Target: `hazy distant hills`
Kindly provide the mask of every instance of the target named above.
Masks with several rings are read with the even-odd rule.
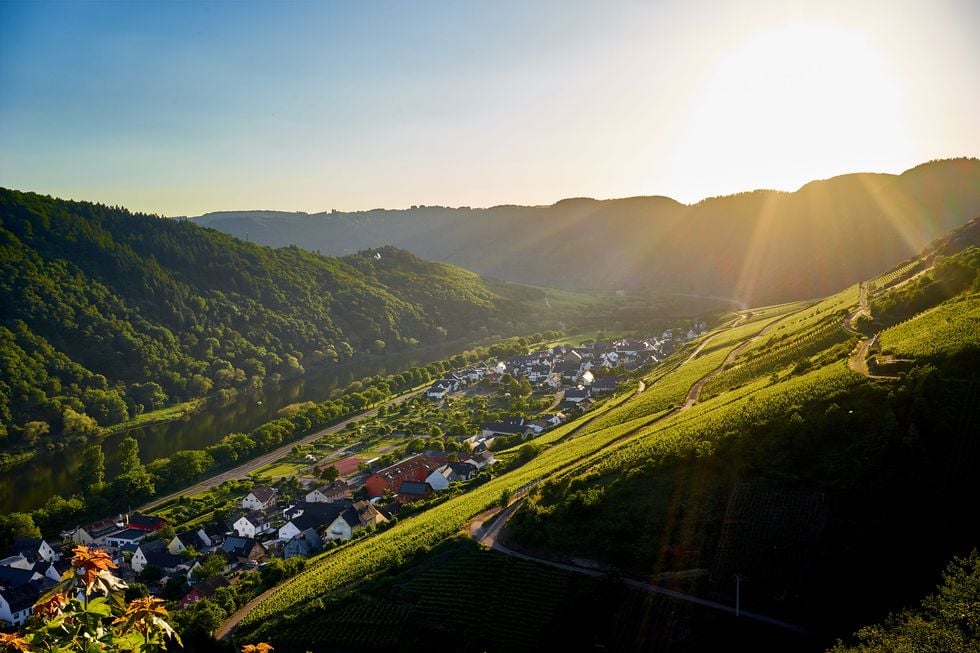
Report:
[[[760,190],[683,205],[667,197],[639,197],[613,200],[567,199],[550,206],[500,206],[484,209],[431,207],[312,214],[265,211],[219,212],[194,218],[197,222],[254,242],[275,246],[295,244],[333,256],[387,244],[409,250],[419,256],[447,262],[502,279],[577,289],[624,289],[734,296],[753,304],[824,295],[888,267],[912,255],[932,239],[980,213],[980,159],[955,159],[926,163],[899,175],[860,173],[811,182],[792,193]]]

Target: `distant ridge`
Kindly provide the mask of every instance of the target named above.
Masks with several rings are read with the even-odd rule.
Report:
[[[270,211],[227,211],[191,218],[198,223],[272,247],[296,244],[325,254],[340,255],[383,245],[395,245],[423,257],[456,264],[482,274],[509,280],[575,289],[619,289],[735,296],[751,304],[820,296],[867,277],[914,254],[931,240],[980,213],[980,159],[962,158],[927,162],[899,174],[855,173],[807,183],[795,192],[761,190],[705,199],[689,206],[663,196],[600,200],[572,197],[548,206],[500,206],[483,209],[435,207],[307,214]]]

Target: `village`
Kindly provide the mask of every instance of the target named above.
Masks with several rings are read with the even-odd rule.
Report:
[[[311,556],[385,527],[447,495],[489,478],[496,466],[521,463],[515,456],[505,463],[494,455],[532,441],[543,433],[590,409],[623,386],[633,372],[659,363],[682,344],[705,332],[706,324],[698,322],[689,329],[670,329],[655,337],[584,342],[577,347],[562,344],[454,370],[397,406],[379,411],[376,419],[348,423],[345,446],[334,446],[341,440],[324,436],[321,448],[296,447],[289,475],[229,481],[221,488],[229,500],[197,518],[178,511],[151,510],[103,519],[61,533],[61,542],[19,536],[0,561],[0,621],[17,627],[27,619],[36,600],[70,569],[71,548],[80,545],[105,549],[117,566],[116,575],[129,583],[144,586],[147,592],[187,607],[271,564]],[[355,455],[382,441],[372,458]]]

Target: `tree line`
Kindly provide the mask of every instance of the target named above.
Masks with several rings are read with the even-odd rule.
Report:
[[[292,247],[273,249],[252,244],[188,222],[132,213],[120,208],[0,189],[0,404],[0,464],[18,452],[85,445],[103,429],[165,407],[214,394],[229,395],[267,380],[300,375],[308,368],[451,340],[470,340],[534,330],[521,305],[539,290],[488,283],[478,276],[452,266],[424,261],[398,249],[386,248],[333,259]]]

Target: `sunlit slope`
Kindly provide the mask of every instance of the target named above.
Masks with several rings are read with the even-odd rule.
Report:
[[[460,530],[468,519],[493,505],[505,489],[513,491],[530,483],[537,483],[560,472],[570,473],[613,451],[647,437],[651,428],[661,431],[681,423],[687,411],[677,411],[655,427],[649,425],[656,418],[660,404],[681,402],[697,380],[717,367],[738,343],[758,333],[768,322],[763,320],[746,325],[726,325],[675,354],[669,364],[673,369],[643,393],[607,410],[597,421],[576,433],[579,424],[571,423],[540,441],[548,447],[530,462],[468,493],[401,522],[384,532],[340,548],[317,559],[306,572],[286,582],[250,612],[242,623],[243,632],[261,637],[263,624],[287,618],[298,619],[323,593],[336,590],[381,573]],[[692,355],[697,349],[706,350],[716,338],[718,343],[715,349],[703,357]],[[675,445],[683,447],[686,441],[682,435]]]
[[[900,174],[853,174],[812,182],[792,193],[758,190],[684,205],[665,197],[640,197],[610,200],[566,199],[549,206],[499,206],[483,209],[435,207],[343,213],[301,214],[265,212],[232,212],[208,214],[194,220],[235,235],[274,246],[294,244],[336,255],[387,244],[404,248],[420,256],[452,263],[497,278],[574,289],[624,289],[736,297],[750,305],[822,296],[877,274],[920,250],[931,239],[966,222],[980,211],[980,160],[958,159],[929,162]]]
[[[843,329],[845,318],[860,308],[861,292],[856,285],[818,302],[768,307],[742,312],[694,342],[688,343],[642,379],[645,390],[619,396],[586,416],[536,440],[542,451],[531,461],[467,493],[404,520],[388,530],[321,556],[301,575],[284,583],[245,617],[239,634],[250,639],[287,631],[318,606],[317,599],[387,571],[462,529],[468,519],[497,503],[502,493],[530,486],[540,489],[515,519],[514,537],[564,554],[603,557],[627,571],[673,569],[676,565],[660,559],[663,547],[689,550],[693,561],[709,567],[729,492],[740,478],[763,477],[781,487],[817,487],[844,495],[877,479],[889,462],[877,450],[908,417],[893,407],[906,405],[905,395],[926,392],[920,385],[905,386],[900,379],[879,381],[850,370],[846,363],[859,337]],[[969,324],[974,298],[968,293],[959,293],[937,309],[957,316],[950,324]],[[959,355],[977,339],[961,325],[950,331],[948,353]],[[609,527],[609,536],[590,544],[571,534]],[[602,515],[632,513],[634,520],[605,520]],[[916,428],[920,434],[947,424],[939,420]],[[961,391],[943,395],[955,403],[965,399]],[[884,293],[906,280],[899,274]]]

